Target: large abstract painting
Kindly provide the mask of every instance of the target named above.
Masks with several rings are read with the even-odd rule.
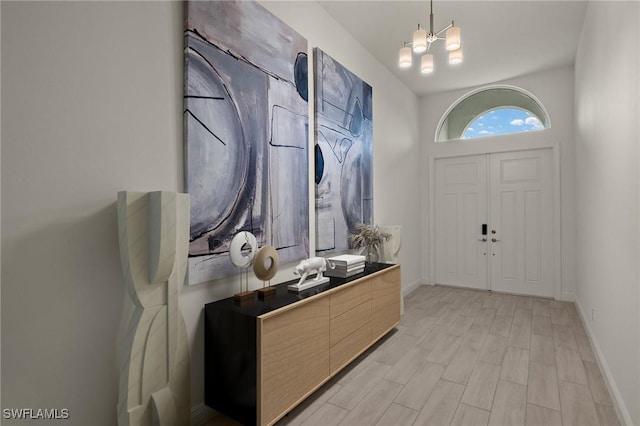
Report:
[[[240,231],[248,231],[256,235],[259,246],[272,245],[277,249],[282,264],[308,257],[309,201],[308,178],[308,94],[307,41],[254,1],[187,1],[186,5],[184,114],[186,190],[191,195],[189,263],[189,283],[194,284],[240,273],[232,264],[228,252],[231,239]]]
[[[350,249],[349,234],[355,232],[357,223],[373,223],[372,138],[373,134],[372,111],[372,87],[366,83],[318,48],[314,48],[316,127],[315,162],[316,252],[320,254]]]

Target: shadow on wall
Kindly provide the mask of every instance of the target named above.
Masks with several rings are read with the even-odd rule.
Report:
[[[12,224],[46,222],[40,217],[61,218],[42,227],[21,233],[15,232],[2,241],[2,407],[67,408],[72,418],[81,419],[99,418],[106,424],[115,424],[118,376],[114,344],[121,313],[124,288],[119,256],[116,204],[115,197],[92,214],[64,218],[65,212],[49,211],[36,217],[13,219]],[[78,206],[75,211],[86,212],[88,206]]]

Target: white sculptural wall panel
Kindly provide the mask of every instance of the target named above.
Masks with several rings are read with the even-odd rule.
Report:
[[[123,324],[126,328],[119,358],[120,378],[118,408],[118,425],[190,425],[190,377],[189,352],[185,324],[179,308],[179,288],[183,285],[186,278],[189,228],[189,195],[170,192],[135,193],[123,191],[118,194],[118,219],[121,260],[127,293],[135,307],[132,313],[126,309]]]

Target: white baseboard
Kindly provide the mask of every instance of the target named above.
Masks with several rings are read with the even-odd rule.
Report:
[[[560,296],[559,300],[564,301],[571,302],[575,302],[576,300],[575,293],[569,292],[565,292],[563,291]],[[427,282],[429,281],[425,279],[422,281],[422,285],[429,285],[433,286],[437,284],[433,283]],[[447,287],[452,287],[463,288],[465,287],[457,286],[453,286],[441,285]],[[474,289],[472,288],[468,288],[472,290]],[[412,291],[415,289],[413,287]],[[508,293],[503,293],[506,294],[510,294]],[[409,293],[404,293],[407,294]]]
[[[577,299],[575,302],[576,307],[584,328],[586,332],[597,361],[609,391],[613,398],[614,406],[619,419],[627,426],[633,426],[634,424],[629,412],[626,406],[607,363],[603,353],[598,344],[586,318],[587,318],[582,307]]]
[[[411,293],[423,284],[421,279],[416,281],[408,285],[405,288],[404,287],[402,292],[405,297]]]
[[[192,408],[191,413],[191,422],[192,426],[203,426],[209,422],[214,419],[217,413],[216,411],[203,404]]]

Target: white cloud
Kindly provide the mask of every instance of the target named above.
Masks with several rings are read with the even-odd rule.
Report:
[[[537,130],[542,129],[545,127],[543,125],[537,117],[530,116],[525,120],[525,124],[532,126],[532,128]]]
[[[522,126],[525,122],[524,120],[520,119],[515,119],[511,121],[510,124],[514,126]],[[530,116],[529,118],[531,118]]]
[[[474,131],[474,128],[472,127],[470,127],[466,130],[470,131]]]
[[[478,123],[478,126],[483,127],[484,125],[484,123]]]
[[[489,134],[490,132],[486,130],[481,130],[477,133],[482,134]]]

